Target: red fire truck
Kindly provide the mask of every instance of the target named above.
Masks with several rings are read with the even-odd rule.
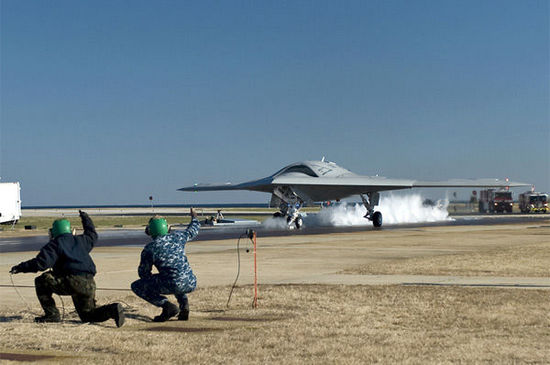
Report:
[[[479,213],[485,213],[506,212],[511,213],[513,208],[513,201],[512,192],[508,190],[502,190],[489,189],[485,190],[481,190],[479,200]]]

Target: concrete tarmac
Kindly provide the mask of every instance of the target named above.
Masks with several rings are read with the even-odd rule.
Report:
[[[385,225],[380,229],[374,228],[371,223],[366,221],[365,225],[357,226],[319,226],[305,227],[299,230],[281,229],[272,229],[259,225],[252,225],[248,226],[241,225],[233,227],[229,226],[215,227],[207,226],[201,227],[201,232],[195,241],[205,241],[235,239],[243,235],[248,228],[255,230],[259,237],[276,237],[310,235],[316,235],[361,232],[371,232],[391,230],[398,230],[428,227],[457,226],[486,226],[509,224],[537,224],[541,222],[550,222],[550,215],[477,215],[453,216],[451,220],[435,222],[425,222],[421,223]],[[144,246],[150,239],[143,232],[143,228],[138,229],[115,229],[99,231],[99,241],[96,247],[119,246]],[[0,237],[0,253],[30,251],[38,251],[48,240],[46,234],[20,237]],[[184,229],[184,227],[178,227],[175,229]]]
[[[529,288],[550,289],[550,277],[441,276],[433,275],[367,275],[345,274],[346,270],[382,261],[455,254],[474,253],[480,250],[510,247],[514,238],[507,239],[503,232],[507,232],[530,242],[550,241],[550,235],[530,235],[531,228],[541,229],[544,233],[550,226],[550,220],[545,218],[513,224],[473,225],[419,226],[377,230],[354,230],[349,232],[271,236],[258,236],[257,249],[259,284],[305,284],[372,285],[442,285],[493,286],[509,288]],[[198,278],[199,289],[214,286],[230,286],[236,278],[239,257],[241,270],[238,285],[251,285],[254,279],[252,245],[246,237],[239,242],[240,249],[237,255],[237,236],[230,239],[191,241],[186,247],[189,260]],[[131,282],[138,278],[137,271],[142,245],[128,246],[98,246],[91,252],[98,269],[96,277],[99,299],[109,296],[122,297],[133,294],[129,290]],[[20,304],[21,300],[12,285],[8,272],[11,266],[35,256],[36,252],[3,252],[0,256],[0,306]],[[19,274],[12,277],[26,301],[37,304],[33,287],[36,274]],[[480,231],[487,238],[479,241]],[[478,235],[477,240],[471,237]],[[434,236],[440,237],[433,241]]]

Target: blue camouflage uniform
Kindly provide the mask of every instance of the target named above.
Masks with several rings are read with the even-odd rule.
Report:
[[[188,226],[184,231],[178,231],[162,236],[157,237],[145,246],[141,254],[141,261],[138,268],[138,272],[140,279],[131,284],[131,288],[134,293],[143,299],[156,306],[161,307],[169,300],[161,294],[175,294],[181,309],[188,308],[188,303],[186,294],[195,290],[196,286],[196,278],[192,271],[185,253],[185,244],[189,241],[193,239],[198,235],[200,226],[199,222],[194,216]],[[159,274],[152,274],[151,270],[153,265],[157,268]]]

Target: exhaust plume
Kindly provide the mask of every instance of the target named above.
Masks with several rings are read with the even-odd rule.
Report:
[[[420,194],[398,195],[391,194],[381,197],[379,206],[374,210],[380,211],[383,216],[383,224],[400,224],[411,223],[434,222],[452,220],[449,216],[447,210],[449,202],[447,199],[443,200],[439,200],[432,206],[423,204],[423,199]],[[366,209],[361,203],[349,204],[344,203],[321,209],[318,214],[309,214],[303,218],[304,226],[350,226],[365,225],[372,224],[364,216],[366,213]],[[281,218],[270,218],[263,222],[263,226],[269,229],[287,229],[286,219]]]

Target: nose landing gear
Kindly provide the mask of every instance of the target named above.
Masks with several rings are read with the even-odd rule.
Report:
[[[294,228],[299,229],[303,226],[303,219],[299,213],[296,217],[288,216],[287,219],[287,223],[290,228],[296,227]]]
[[[273,217],[285,217],[289,228],[292,229],[298,229],[302,228],[303,224],[303,218],[299,211],[304,203],[302,199],[289,187],[279,187],[273,191],[273,195],[277,197],[280,203],[279,206],[280,211],[275,213]]]

